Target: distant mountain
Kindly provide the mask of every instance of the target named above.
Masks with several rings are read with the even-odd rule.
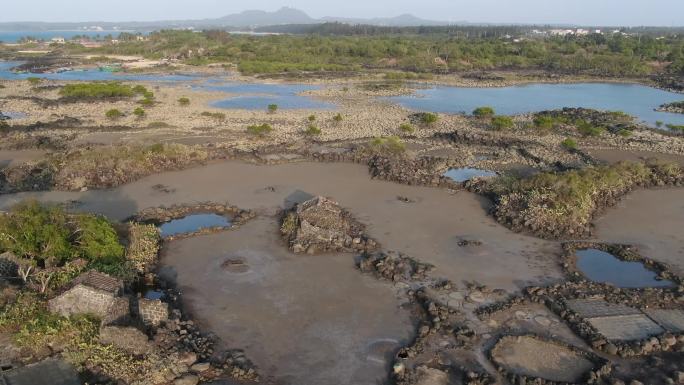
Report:
[[[362,24],[366,25],[389,26],[397,27],[410,26],[426,26],[449,25],[449,22],[437,21],[422,19],[410,14],[405,14],[394,17],[365,19],[359,18],[323,17],[320,21],[331,22],[338,22],[348,24]]]
[[[312,24],[318,22],[302,11],[294,8],[284,7],[274,12],[271,12],[255,10],[251,10],[226,16],[213,20],[206,20],[203,22],[219,22],[221,25],[233,27],[250,27],[272,25],[295,24]]]
[[[284,7],[274,12],[251,10],[214,19],[153,21],[143,22],[99,22],[95,21],[85,22],[56,23],[44,22],[14,22],[0,23],[0,30],[9,31],[54,30],[82,30],[97,27],[106,30],[123,30],[148,31],[166,28],[189,28],[204,29],[209,28],[246,29],[268,26],[319,24],[329,22],[385,26],[426,26],[449,25],[450,23],[422,19],[409,14],[400,15],[396,17],[363,19],[359,18],[325,17],[320,19],[311,18],[307,13],[297,9]]]

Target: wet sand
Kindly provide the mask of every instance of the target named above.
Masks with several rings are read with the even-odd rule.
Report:
[[[588,153],[599,160],[610,164],[622,161],[641,161],[654,158],[662,161],[675,162],[684,165],[684,155],[667,154],[648,151],[632,150],[610,149],[590,149]]]
[[[271,166],[259,166],[236,162],[224,162],[192,169],[155,175],[112,190],[77,193],[57,192],[16,194],[0,197],[0,208],[29,197],[51,201],[79,200],[78,209],[103,213],[117,220],[127,218],[140,209],[161,205],[209,201],[224,202],[273,215],[278,208],[315,195],[324,195],[332,198],[348,209],[362,222],[368,225],[369,235],[375,238],[385,249],[399,251],[436,266],[434,276],[450,279],[459,285],[466,281],[474,281],[491,287],[514,291],[531,284],[543,284],[558,280],[562,274],[557,259],[561,249],[557,243],[515,233],[498,224],[486,211],[489,203],[483,198],[465,191],[454,195],[442,189],[401,185],[389,182],[370,180],[365,166],[346,164],[298,163]],[[459,247],[458,242],[463,239],[482,240],[482,246]],[[177,191],[170,194],[160,192],[151,186],[162,184]],[[396,198],[400,195],[412,199],[416,203],[403,203]]]
[[[0,169],[7,167],[14,166],[23,163],[39,160],[45,156],[46,152],[41,150],[0,150]]]
[[[354,268],[354,255],[340,254],[316,256],[294,255],[287,250],[277,234],[278,224],[274,218],[259,218],[238,229],[208,236],[185,239],[168,243],[163,252],[161,271],[175,270],[177,282],[191,311],[207,329],[217,333],[229,347],[245,349],[247,356],[254,361],[263,376],[272,377],[276,384],[371,385],[383,382],[386,378],[393,355],[400,346],[409,342],[414,329],[407,311],[401,308],[391,285],[361,274]],[[247,264],[249,270],[232,272],[220,267],[225,260],[239,258]]]
[[[680,274],[684,274],[684,233],[683,229],[684,213],[684,188],[673,188],[671,189],[645,190],[637,191],[627,196],[617,207],[609,209],[607,213],[595,221],[596,231],[596,237],[602,241],[635,244],[644,256],[672,265],[674,271]]]

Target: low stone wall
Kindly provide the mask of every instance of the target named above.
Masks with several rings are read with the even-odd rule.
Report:
[[[68,291],[54,298],[48,302],[50,311],[61,315],[67,317],[73,314],[93,314],[101,318],[105,318],[109,310],[115,302],[116,298],[113,294],[103,291],[84,286],[79,284]]]

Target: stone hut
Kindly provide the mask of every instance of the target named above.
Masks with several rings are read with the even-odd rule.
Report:
[[[63,316],[69,316],[73,314],[93,314],[102,318],[106,318],[117,302],[123,290],[123,282],[118,279],[91,269],[90,271],[82,274],[72,281],[71,288],[48,302],[50,311],[61,314]]]

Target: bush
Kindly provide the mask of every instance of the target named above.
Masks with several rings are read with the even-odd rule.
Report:
[[[628,129],[619,129],[621,130],[617,131],[617,135],[624,137],[630,137],[633,133],[633,131]]]
[[[679,132],[684,132],[684,125],[667,124],[666,127],[672,131]]]
[[[412,124],[408,123],[402,123],[399,127],[400,130],[404,133],[410,134],[415,132],[415,128]]]
[[[145,110],[141,107],[138,107],[134,109],[133,113],[136,117],[141,118],[143,118],[146,114]]]
[[[26,80],[28,81],[30,85],[35,86],[40,85],[38,84],[42,83],[43,79],[36,77],[28,77]]]
[[[111,109],[107,111],[106,111],[105,115],[108,119],[113,120],[119,119],[120,118],[124,116],[124,115],[120,110],[116,109]]]
[[[168,128],[172,127],[171,125],[165,122],[158,121],[154,121],[147,124],[147,128],[153,129]]]
[[[556,123],[556,121],[553,117],[546,115],[539,115],[534,118],[534,124],[536,128],[545,130],[549,130],[553,129]]]
[[[589,137],[596,137],[601,135],[605,130],[604,128],[592,125],[592,124],[584,120],[577,120],[576,124],[578,131],[581,135]]]
[[[569,150],[573,150],[577,149],[578,145],[576,141],[574,139],[570,138],[566,138],[561,142],[561,146]]]
[[[154,105],[154,99],[148,98],[143,98],[142,100],[138,101],[139,104],[146,107],[149,107]]]
[[[420,113],[418,116],[421,123],[428,125],[436,123],[439,119],[437,114],[433,113],[425,112],[424,113]]]
[[[514,123],[511,117],[505,116],[496,116],[492,118],[491,124],[493,129],[496,130],[511,129],[514,125]]]
[[[190,99],[186,97],[182,97],[178,99],[178,101],[179,105],[184,106],[188,106],[190,103]]]
[[[275,113],[278,109],[278,105],[276,104],[269,104],[268,107],[268,112],[271,113]]]
[[[333,121],[337,123],[341,122],[343,119],[342,115],[339,113],[337,114],[333,117]]]
[[[217,112],[210,112],[206,111],[201,113],[201,116],[208,117],[212,118],[219,121],[225,121],[226,117],[227,116],[223,113]]]
[[[305,134],[311,136],[321,135],[322,130],[313,124],[310,124],[306,130],[305,129]]]
[[[66,84],[60,91],[60,95],[66,98],[75,99],[94,99],[117,98],[124,98],[131,97],[139,93],[135,90],[140,86],[132,87],[116,82],[94,82],[90,83],[86,83]]]
[[[117,234],[110,222],[103,218],[89,214],[73,215],[69,214],[62,208],[58,206],[42,205],[35,201],[29,201],[13,206],[6,215],[0,216],[0,249],[12,251],[16,255],[37,262],[49,260],[55,263],[62,264],[75,258],[83,258],[92,262],[100,262],[106,264],[117,264],[123,256],[123,248],[119,242]]]
[[[492,117],[495,115],[495,111],[492,107],[486,106],[482,107],[479,107],[475,109],[472,113],[474,116],[483,118],[486,117]]]
[[[316,121],[316,117],[315,115],[312,115],[308,116],[307,120],[310,122],[312,122]]]
[[[262,137],[268,134],[273,130],[270,124],[264,123],[265,124],[257,125],[251,125],[247,127],[247,132],[253,135],[257,136]]]
[[[406,152],[406,145],[399,137],[395,136],[391,136],[389,137],[378,137],[373,139],[370,143],[371,148],[377,151],[390,153],[391,154],[400,154]]]
[[[656,121],[656,126],[657,128],[661,128],[664,124],[664,122],[660,121]]]

